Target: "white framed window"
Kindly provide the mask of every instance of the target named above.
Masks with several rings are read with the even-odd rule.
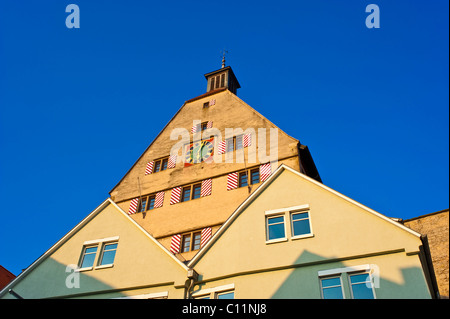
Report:
[[[341,277],[339,276],[334,276],[332,277],[325,277],[320,279],[321,295],[323,300],[324,299],[344,299],[344,293],[342,285]]]
[[[228,284],[230,285],[225,285],[212,288],[203,289],[192,294],[193,299],[234,299],[234,288],[235,290],[234,284]]]
[[[82,271],[112,267],[113,267],[118,244],[119,235],[115,237],[112,237],[95,240],[88,241],[84,242],[80,259],[79,260],[78,267],[77,271]]]
[[[355,299],[376,299],[375,289],[380,283],[374,280],[375,279],[379,280],[379,269],[377,265],[373,264],[367,264],[361,265],[340,268],[322,270],[318,272],[322,299],[340,299],[345,298],[344,290],[350,291],[350,298]]]
[[[94,264],[98,247],[99,246],[84,246],[83,249],[82,255],[80,260],[79,267],[81,269],[92,269],[92,268]]]
[[[367,271],[362,273],[350,274],[349,277],[350,288],[351,288],[352,299],[375,299],[375,294],[371,276]]]
[[[274,216],[267,216],[266,219],[266,241],[269,242],[275,242],[287,240],[286,235],[285,215],[276,215]]]
[[[266,244],[311,237],[314,237],[313,233],[310,214],[310,208],[308,204],[304,205],[290,207],[267,211],[265,212]]]
[[[114,243],[103,243],[103,245],[101,255],[98,264],[99,266],[103,266],[112,265],[114,262],[116,252],[118,244],[117,242],[112,242]]]
[[[301,238],[303,238],[311,235],[312,233],[312,229],[309,215],[309,211],[293,211],[290,215],[291,227],[291,231],[292,239]]]

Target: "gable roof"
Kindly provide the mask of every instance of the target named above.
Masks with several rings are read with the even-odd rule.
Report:
[[[342,194],[319,182],[281,163],[281,165],[243,202],[239,206],[212,237],[199,251],[190,261],[187,265],[189,268],[193,268],[198,261],[206,254],[209,249],[231,225],[248,206],[267,188],[269,187],[272,181],[285,171],[289,171],[297,176],[306,180],[316,185],[350,203],[357,206],[395,226],[419,238],[422,236],[420,234],[382,214],[377,212],[370,208]]]
[[[272,126],[278,128],[279,132],[292,139],[299,143],[299,140],[291,136],[285,132],[259,112],[236,95],[226,88],[219,88],[188,100],[183,103],[183,104],[162,129],[156,136],[146,149],[142,153],[114,187],[109,191],[109,195],[118,187],[128,174],[129,174],[158,138],[166,129],[183,109],[187,104],[202,98],[224,92],[228,92],[231,96],[233,98],[237,100],[252,111],[254,112],[254,114],[264,120]]]
[[[20,274],[0,291],[0,297],[4,295],[7,291],[19,282],[54,252],[64,244],[70,238],[79,230],[86,225],[105,208],[110,205],[116,208],[118,212],[122,214],[126,219],[139,229],[142,232],[155,244],[174,260],[177,264],[185,270],[188,270],[187,266],[178,259],[160,243],[143,228],[138,224],[131,218],[115,203],[109,198],[108,198],[79,223],[56,243],[51,247]]]

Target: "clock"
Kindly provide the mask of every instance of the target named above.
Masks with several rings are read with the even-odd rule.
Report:
[[[186,153],[185,162],[185,166],[189,166],[195,164],[212,160],[213,151],[214,147],[213,143],[213,139],[209,139],[211,140],[206,140],[195,142],[189,145]]]

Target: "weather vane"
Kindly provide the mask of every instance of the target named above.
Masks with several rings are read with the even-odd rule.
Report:
[[[226,67],[225,66],[225,56],[227,52],[228,54],[228,51],[224,49],[222,51],[221,49],[222,57],[222,68]]]

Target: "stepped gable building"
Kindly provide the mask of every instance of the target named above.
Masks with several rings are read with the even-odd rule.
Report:
[[[365,206],[323,184],[308,148],[297,139],[286,134],[236,95],[240,85],[232,68],[223,64],[221,69],[205,74],[207,84],[206,93],[186,101],[154,140],[110,192],[110,196],[68,233],[0,291],[0,298],[122,298],[145,299],[168,298],[228,299],[233,298],[296,298],[337,299],[438,298],[439,293],[426,238],[410,226],[416,221],[411,221],[405,225]]]

